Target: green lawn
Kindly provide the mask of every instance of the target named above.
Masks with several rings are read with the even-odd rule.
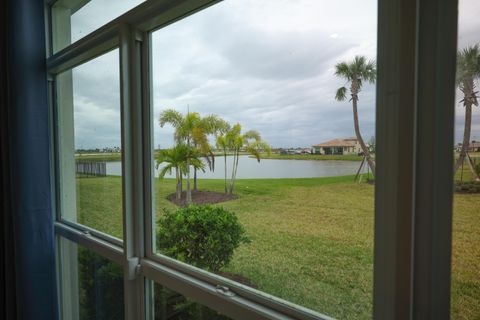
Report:
[[[373,234],[373,215],[374,197],[372,185],[352,183],[353,177],[335,177],[331,178],[238,180],[236,192],[239,198],[221,205],[235,212],[246,229],[253,242],[241,246],[236,252],[233,260],[226,270],[247,277],[263,291],[340,319],[371,319],[372,302]],[[454,212],[452,304],[453,319],[480,319],[480,195],[456,195]],[[78,180],[79,206],[79,221],[85,224],[117,236],[121,236],[121,208],[120,193],[121,179],[117,177],[83,178]],[[164,197],[174,191],[174,181],[170,179],[156,181],[156,211],[161,215],[161,208],[174,208]],[[199,188],[222,192],[223,180],[199,180]]]

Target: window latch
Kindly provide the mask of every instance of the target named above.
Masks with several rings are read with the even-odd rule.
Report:
[[[228,287],[219,285],[217,285],[215,291],[216,289],[216,292],[228,297],[232,297],[236,295],[235,293],[231,291]]]
[[[130,257],[132,258],[128,258],[128,280],[135,280],[141,273],[141,266],[139,262],[139,258],[137,257]]]

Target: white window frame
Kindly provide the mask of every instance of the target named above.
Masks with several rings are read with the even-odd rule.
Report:
[[[458,2],[446,0],[378,0],[378,65],[376,130],[377,144],[377,176],[375,194],[374,319],[448,319],[450,311],[451,218],[452,214],[453,142],[454,89]],[[151,32],[214,4],[218,0],[149,0],[79,40],[47,58],[51,94],[53,159],[57,159],[58,141],[56,134],[55,75],[79,65],[117,47],[120,52],[120,60],[123,184],[123,242],[85,226],[62,221],[57,202],[56,236],[66,238],[122,265],[124,269],[125,319],[143,319],[152,306],[151,292],[145,284],[147,279],[153,280],[197,301],[234,319],[331,319],[328,317],[164,256],[155,255],[153,249],[152,196],[153,162],[151,86]],[[58,161],[54,161],[56,197],[58,201]],[[51,26],[50,9],[55,1],[45,1],[46,15]],[[51,27],[46,38],[52,39]],[[228,287],[227,294],[218,287]]]

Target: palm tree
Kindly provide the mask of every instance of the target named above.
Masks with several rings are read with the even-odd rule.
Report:
[[[155,155],[156,165],[156,169],[159,169],[161,164],[166,163],[166,165],[160,168],[159,178],[163,179],[166,174],[171,174],[173,168],[175,169],[176,179],[176,199],[180,201],[182,192],[182,178],[184,173],[188,172],[189,168],[187,164],[187,160],[190,159],[190,165],[197,169],[204,170],[205,166],[203,162],[199,158],[199,154],[197,150],[189,147],[182,143],[180,143],[170,149],[161,150]]]
[[[375,175],[375,164],[365,143],[361,135],[359,126],[357,105],[359,100],[358,95],[361,90],[364,81],[371,83],[374,83],[376,79],[376,69],[374,61],[368,61],[364,56],[355,56],[354,60],[350,62],[342,62],[335,65],[335,75],[347,81],[350,85],[350,91],[353,110],[354,126],[356,137],[359,142],[365,157],[372,171],[372,174]],[[339,101],[343,101],[347,99],[347,88],[344,86],[337,90],[335,99]]]
[[[159,122],[161,127],[168,123],[175,128],[174,139],[178,145],[180,143],[185,143],[188,148],[193,148],[195,145],[202,154],[208,154],[211,150],[208,140],[207,134],[208,134],[205,123],[197,112],[189,112],[184,116],[180,113],[172,109],[166,109],[160,115]],[[190,182],[190,170],[186,170],[187,178],[187,192],[186,201],[189,205],[192,201]],[[191,165],[191,158],[188,156],[186,160],[188,169]]]
[[[233,162],[229,193],[232,194],[234,190],[234,183],[236,178],[238,166],[239,161],[240,151],[244,150],[246,152],[252,155],[260,162],[261,156],[261,152],[266,152],[270,155],[271,150],[270,146],[266,142],[262,140],[259,133],[255,130],[251,130],[241,135],[241,125],[237,123],[225,135],[226,143],[233,152]]]
[[[480,77],[480,48],[478,44],[468,47],[458,52],[457,63],[457,86],[463,93],[463,98],[461,101],[465,107],[465,116],[464,133],[462,147],[459,157],[454,167],[454,174],[466,159],[469,166],[476,180],[480,180],[478,175],[473,167],[472,161],[467,153],[470,141],[472,113],[472,105],[478,106],[478,98],[476,88],[476,82]]]
[[[231,129],[230,125],[229,124],[225,122],[225,126],[220,130],[218,132],[216,136],[216,147],[222,151],[224,159],[224,193],[226,194],[228,193],[227,182],[227,155],[228,151],[230,148],[230,144],[228,140],[227,139],[227,134]]]
[[[216,140],[218,135],[225,131],[229,129],[229,124],[225,121],[216,115],[211,114],[206,116],[201,119],[201,126],[206,137],[200,137],[200,139],[207,139],[206,135],[214,135]],[[211,171],[215,170],[214,169],[215,161],[215,156],[209,143],[208,140],[203,142],[202,147],[203,145],[204,158],[207,162]],[[197,170],[198,169],[194,168],[194,191],[197,191]],[[197,144],[194,146],[198,148]]]

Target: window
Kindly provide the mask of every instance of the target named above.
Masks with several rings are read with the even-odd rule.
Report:
[[[122,227],[123,222],[122,213],[123,209],[122,190],[122,156],[121,143],[119,58],[118,49],[112,51],[74,68],[58,74],[56,80],[58,135],[60,211],[62,219],[72,223],[78,223],[119,239],[123,238]],[[97,92],[95,88],[102,88]]]
[[[358,34],[374,41],[338,50],[336,39],[343,35],[338,31],[327,32],[327,48],[303,47],[316,42],[293,31],[287,41],[267,42],[277,36],[305,26],[294,20],[299,11],[308,12],[312,29],[317,28],[318,1],[306,1],[308,10],[293,2],[263,1],[146,1],[108,23],[125,9],[118,7],[85,28],[72,16],[103,2],[95,2],[59,1],[50,4],[50,52],[47,65],[51,80],[55,170],[59,277],[63,318],[88,318],[93,314],[112,314],[110,288],[115,288],[121,311],[113,318],[154,319],[202,315],[222,319],[326,319],[330,316],[344,318],[405,318],[414,313],[417,318],[432,318],[449,312],[452,166],[454,61],[457,4],[425,0],[425,7],[399,0],[378,2],[378,15],[375,1],[363,7],[371,16],[363,21],[370,33]],[[222,159],[230,167],[245,167],[250,159],[239,152],[268,154],[270,149],[294,158],[308,155],[277,141],[294,141],[300,128],[295,119],[320,120],[313,103],[304,115],[295,108],[299,96],[284,94],[289,91],[332,96],[332,110],[336,110],[335,91],[322,92],[332,78],[319,79],[319,83],[298,76],[299,69],[315,79],[316,64],[327,63],[333,67],[324,71],[333,74],[336,60],[348,60],[359,49],[377,61],[378,75],[376,86],[363,83],[360,119],[369,135],[376,135],[367,152],[360,142],[332,127],[330,140],[317,145],[301,142],[311,157],[334,157],[372,160],[367,154],[375,152],[375,185],[353,185],[350,193],[343,188],[344,178],[326,177],[303,180],[302,171],[282,163],[280,171],[295,184],[298,199],[278,193],[282,180],[263,182],[235,179],[245,174],[240,169],[233,171],[232,187],[248,200],[248,210],[241,211],[242,202],[234,200],[221,206],[177,208],[174,203],[177,192],[184,197],[178,183],[197,180],[199,191],[215,191],[215,197],[224,191]],[[326,226],[331,226],[348,211],[334,212],[343,203],[354,207],[342,228],[330,228],[321,242],[316,235],[319,221],[298,216],[300,210],[277,208],[277,203],[297,206],[314,217],[320,205],[306,202],[308,192],[312,200],[317,192],[322,192]],[[209,126],[197,125],[196,112],[201,119],[215,114],[231,124],[228,131],[204,137]],[[95,295],[84,301],[85,283],[100,277],[105,269],[109,280],[95,282],[105,293],[99,301]],[[254,21],[264,24],[264,42],[253,43],[246,32]],[[283,30],[275,29],[275,7],[284,5],[293,8],[278,19],[292,22]],[[226,151],[234,153],[234,162],[230,162],[219,137],[241,131]],[[335,175],[350,174],[350,182],[364,161],[346,163]],[[219,181],[207,180],[209,166],[214,164],[210,153],[218,153],[214,159]],[[280,104],[288,110],[282,126],[275,119]],[[328,4],[351,14],[359,13],[347,4]],[[173,117],[159,121],[165,108],[173,108]],[[238,92],[234,98],[216,101],[221,93]],[[68,8],[60,25],[56,11],[62,6]],[[339,91],[337,98],[346,98],[345,109],[349,109],[348,91]],[[176,130],[175,125],[184,120],[191,130]],[[271,100],[266,99],[266,86],[277,93]],[[357,176],[367,180],[370,169],[362,169]],[[267,202],[253,193],[262,191],[271,197]],[[333,14],[323,14],[327,25],[336,19]],[[203,147],[207,139],[217,147],[213,151]],[[266,169],[257,171],[255,178],[272,174]],[[285,58],[284,70],[271,63]],[[300,229],[296,236],[287,231],[293,224]],[[332,52],[335,59],[310,54]],[[263,50],[240,51],[238,45]],[[94,273],[78,272],[93,265]],[[281,53],[292,44],[290,57]],[[198,245],[182,251],[188,241]],[[227,60],[220,54],[223,49],[233,59]],[[259,130],[267,145],[251,129]],[[198,77],[201,66],[208,77]],[[185,161],[174,164],[179,153]],[[358,244],[347,241],[358,235]],[[289,211],[297,215],[288,222]],[[234,11],[231,21],[224,17]],[[199,39],[200,31],[204,31],[205,39]],[[316,182],[318,190],[308,189]],[[243,123],[245,131],[234,125]],[[430,291],[431,282],[439,286]],[[343,27],[352,28],[348,20]],[[324,281],[318,281],[320,271]]]

